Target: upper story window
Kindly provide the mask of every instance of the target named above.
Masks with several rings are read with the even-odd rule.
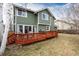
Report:
[[[18,13],[17,14],[18,16],[27,17],[27,12],[26,11],[20,10],[18,8]]]
[[[48,20],[48,14],[44,13],[42,13],[42,20]]]

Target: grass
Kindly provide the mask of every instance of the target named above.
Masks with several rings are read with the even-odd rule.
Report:
[[[53,39],[43,41],[28,45],[22,46],[24,47],[19,47],[19,46],[14,44],[7,47],[6,51],[5,51],[4,55],[15,56],[71,56],[76,55],[74,56],[79,55],[79,35],[67,34],[59,34],[58,38],[51,38]]]

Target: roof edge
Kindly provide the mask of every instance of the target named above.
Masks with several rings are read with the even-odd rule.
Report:
[[[25,8],[21,6],[13,4],[14,7],[23,9],[34,13],[36,12],[30,9]]]

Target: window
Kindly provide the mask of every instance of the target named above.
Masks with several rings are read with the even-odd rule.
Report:
[[[18,14],[16,15],[20,16],[27,17],[27,12],[22,10],[19,10],[18,8]]]
[[[20,10],[19,9],[17,15],[21,15],[20,16],[22,15],[22,11]]]
[[[50,27],[48,25],[47,27],[46,25],[46,29],[48,32]]]
[[[23,33],[23,26],[21,25],[19,25],[19,32],[22,33]]]
[[[42,13],[42,20],[48,20],[48,14],[44,13]]]
[[[31,31],[31,26],[29,26],[29,31]]]

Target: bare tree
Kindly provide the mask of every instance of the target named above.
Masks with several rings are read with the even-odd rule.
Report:
[[[67,4],[63,6],[61,8],[54,8],[54,10],[57,10],[59,12],[59,14],[57,14],[58,17],[60,17],[61,20],[63,19],[65,21],[69,23],[72,24],[74,29],[75,28],[75,30],[79,30],[79,4],[76,3],[75,5],[73,2],[72,4]],[[60,17],[61,16],[61,17]]]
[[[3,36],[0,49],[0,54],[1,56],[4,52],[6,47],[8,34],[9,30],[11,17],[11,12],[12,14],[11,9],[12,9],[11,4],[7,3],[4,3],[3,6],[3,20],[4,30],[3,28],[4,32],[3,30]]]
[[[68,11],[70,11],[67,13],[71,15],[67,15],[70,17],[68,18],[72,20],[69,21],[73,22],[74,26],[75,26],[76,30],[79,30],[79,6],[78,8],[79,4],[71,4],[71,5]]]

